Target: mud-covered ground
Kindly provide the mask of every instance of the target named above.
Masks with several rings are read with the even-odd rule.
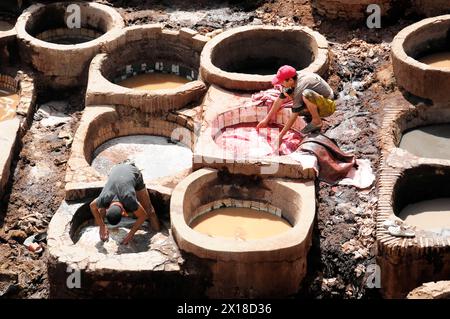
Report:
[[[338,110],[326,123],[325,134],[335,139],[344,150],[354,152],[358,158],[370,159],[375,172],[378,166],[379,152],[377,144],[377,133],[380,126],[384,99],[397,92],[390,65],[390,43],[397,32],[417,18],[395,19],[395,24],[372,30],[355,22],[328,21],[314,14],[311,9],[309,0],[282,0],[256,1],[244,0],[216,1],[198,0],[189,2],[180,0],[140,1],[136,0],[98,1],[115,6],[122,15],[128,25],[159,22],[170,28],[190,27],[204,34],[217,30],[248,24],[306,25],[322,33],[330,41],[332,61],[328,79],[338,97]],[[70,140],[75,131],[83,109],[83,92],[75,92],[63,99],[67,106],[61,111],[70,117],[63,123],[51,126],[42,125],[42,113],[37,114],[31,128],[23,140],[23,146],[15,163],[10,192],[3,201],[0,216],[0,274],[4,273],[0,281],[0,296],[26,298],[48,297],[48,283],[46,273],[46,254],[39,256],[28,252],[21,244],[26,237],[37,232],[44,231],[63,198],[65,163],[70,153]],[[308,274],[297,297],[308,298],[379,298],[378,290],[367,289],[365,283],[366,269],[375,262],[375,210],[377,199],[375,187],[362,191],[346,186],[332,186],[318,182],[318,211],[313,243],[309,257]],[[53,100],[51,96],[40,96],[40,104]]]

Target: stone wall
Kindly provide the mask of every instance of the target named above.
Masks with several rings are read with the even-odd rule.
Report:
[[[324,75],[328,69],[329,56],[328,49],[328,43],[323,36],[307,27],[245,26],[228,30],[216,36],[206,44],[201,56],[201,65],[200,72],[203,79],[207,82],[229,90],[255,91],[273,88],[271,81],[277,70],[271,70],[273,74],[258,74],[258,68],[267,68],[264,61],[270,61],[274,64],[288,64],[299,57],[305,61],[295,63],[297,68]],[[248,68],[253,60],[258,60],[256,71],[239,71],[243,67]],[[228,52],[222,56],[221,52]]]

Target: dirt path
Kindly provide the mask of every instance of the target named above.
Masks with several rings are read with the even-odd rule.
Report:
[[[64,198],[64,187],[65,165],[70,153],[71,138],[74,134],[81,115],[82,103],[83,99],[78,94],[63,101],[45,103],[45,105],[59,108],[67,118],[61,123],[53,123],[56,117],[44,117],[42,111],[38,111],[35,115],[32,126],[23,139],[23,146],[15,163],[11,190],[4,200],[0,213],[0,272],[10,274],[0,285],[0,296],[23,298],[44,298],[48,296],[46,260],[46,249],[42,256],[31,253],[22,244],[27,237],[46,230],[49,222]]]

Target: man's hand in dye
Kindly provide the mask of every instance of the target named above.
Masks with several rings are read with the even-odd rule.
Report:
[[[266,118],[264,119],[257,124],[256,128],[257,130],[263,128],[267,127],[269,123],[269,119]]]
[[[133,239],[134,235],[134,234],[127,233],[129,234],[123,239],[122,244],[124,245],[128,245],[129,242]]]
[[[99,230],[100,234],[100,237],[102,241],[107,241],[109,238],[109,233],[108,229],[104,224],[102,227],[101,225]]]

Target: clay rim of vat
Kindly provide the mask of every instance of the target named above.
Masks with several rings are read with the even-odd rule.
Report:
[[[33,43],[34,45],[52,50],[69,51],[91,48],[106,41],[110,40],[111,36],[114,32],[113,31],[122,29],[124,26],[123,20],[120,14],[112,8],[108,6],[91,2],[75,2],[71,3],[63,2],[56,2],[58,3],[42,4],[35,4],[24,10],[22,14],[17,18],[16,29],[18,37],[29,43]],[[109,17],[111,25],[109,29],[103,32],[103,34],[99,37],[86,42],[75,44],[58,44],[41,40],[36,37],[31,35],[27,30],[27,26],[32,15],[38,15],[48,7],[56,7],[61,6],[66,7],[70,4],[77,4],[82,7],[86,7],[91,10],[101,11],[103,15]]]
[[[286,257],[288,261],[299,257],[295,253],[296,249],[301,249],[310,235],[314,220],[315,214],[315,189],[313,180],[303,181],[302,183],[284,179],[271,179],[271,181],[276,182],[278,187],[292,188],[285,183],[294,183],[298,189],[294,189],[299,195],[301,199],[301,208],[298,221],[293,225],[291,229],[278,235],[262,239],[244,242],[228,238],[212,238],[209,236],[198,232],[194,230],[187,224],[184,214],[184,203],[190,186],[194,184],[199,183],[204,179],[206,181],[217,176],[218,170],[207,168],[197,170],[179,183],[175,188],[173,192],[170,207],[171,228],[178,245],[181,249],[197,255],[204,258],[238,260],[242,258],[249,261],[249,258],[255,260],[278,260]]]
[[[399,32],[394,38],[391,45],[391,50],[392,54],[396,56],[400,60],[416,68],[423,70],[437,71],[450,74],[450,69],[440,68],[431,66],[418,60],[407,54],[404,48],[404,44],[407,40],[412,41],[408,38],[415,36],[413,35],[430,25],[438,23],[442,21],[450,20],[450,14],[435,17],[427,18],[406,27]]]
[[[317,45],[317,52],[313,52],[313,61],[303,70],[321,74],[325,72],[328,67],[329,57],[327,39],[319,33],[307,27],[301,26],[286,27],[270,26],[244,26],[242,27],[234,28],[226,31],[216,36],[206,44],[201,54],[200,67],[200,71],[203,78],[208,82],[222,86],[217,79],[225,79],[229,81],[231,86],[226,88],[233,89],[240,89],[241,85],[243,90],[255,90],[272,87],[271,81],[274,75],[262,75],[242,73],[232,72],[228,72],[217,67],[212,61],[212,56],[216,45],[225,40],[233,37],[241,33],[253,30],[267,30],[283,32],[284,31],[301,32],[315,41]]]

